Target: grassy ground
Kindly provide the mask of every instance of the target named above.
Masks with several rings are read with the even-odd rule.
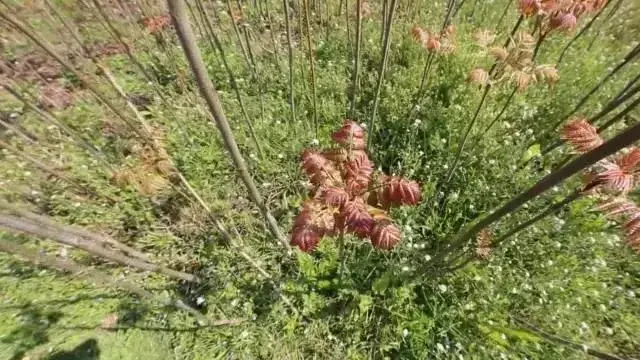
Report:
[[[167,31],[167,52],[159,48],[152,37],[126,36],[136,46],[138,58],[161,79],[160,85],[169,102],[162,103],[123,53],[103,58],[127,94],[142,95],[152,101],[142,114],[164,133],[163,143],[187,179],[230,229],[237,231],[247,252],[274,276],[274,288],[232,248],[225,246],[207,216],[169,189],[144,197],[133,188],[113,186],[97,162],[5,92],[0,93],[0,112],[17,115],[17,122],[39,139],[34,147],[7,131],[1,138],[94,188],[103,198],[75,194],[68,185],[51,178],[4,150],[0,167],[1,194],[69,223],[104,231],[148,253],[159,262],[206,277],[206,287],[191,289],[154,275],[144,275],[99,262],[50,242],[0,232],[0,236],[88,264],[143,284],[154,292],[182,297],[192,302],[202,295],[207,303],[201,309],[215,319],[243,319],[242,325],[197,329],[192,317],[54,272],[30,266],[11,256],[0,255],[0,357],[14,359],[221,359],[374,358],[437,359],[583,359],[587,354],[549,341],[518,323],[517,318],[571,341],[629,358],[640,358],[640,292],[640,262],[630,249],[625,248],[612,225],[596,212],[590,199],[579,200],[496,249],[488,261],[473,263],[453,274],[441,275],[427,265],[459,228],[534,183],[569,151],[565,148],[522,170],[516,170],[532,140],[562,116],[625,55],[633,41],[627,30],[639,24],[631,11],[617,14],[613,21],[595,23],[595,29],[574,44],[560,68],[561,80],[552,90],[540,84],[517,96],[493,131],[480,132],[498,113],[512,89],[497,87],[490,95],[472,138],[481,137],[477,149],[462,156],[460,168],[447,188],[441,182],[452,162],[462,133],[480,101],[481,92],[464,81],[471,68],[490,64],[470,36],[479,27],[495,28],[506,0],[472,8],[469,1],[457,16],[457,52],[437,59],[418,113],[407,117],[427,55],[407,34],[415,22],[435,29],[442,21],[443,3],[421,6],[401,3],[394,27],[391,51],[371,152],[376,164],[387,172],[405,175],[422,183],[424,201],[416,208],[394,210],[394,217],[406,236],[393,252],[374,251],[368,243],[348,238],[342,259],[335,241],[323,241],[318,252],[287,257],[264,226],[257,210],[251,205],[189,76],[188,68],[172,31]],[[246,70],[227,16],[220,6],[220,29],[228,58],[264,152],[260,157],[252,144],[221,62],[204,38],[200,45],[254,178],[282,228],[287,230],[305,197],[304,180],[298,169],[298,154],[315,139],[327,146],[330,132],[342,123],[348,106],[350,51],[344,19],[333,14],[328,26],[314,29],[320,133],[313,134],[307,59],[296,45],[297,124],[291,122],[287,100],[286,43],[280,38],[280,72],[270,52],[270,39],[253,20],[257,40],[253,44],[263,91],[262,99]],[[74,104],[55,113],[104,152],[115,167],[140,161],[128,155],[133,145],[112,115],[63,71],[58,81],[73,90]],[[371,115],[381,53],[378,5],[372,3],[374,17],[363,25],[362,81],[356,120],[367,123]],[[580,186],[577,178],[496,225],[495,232],[507,229]],[[640,68],[634,63],[600,89],[580,113],[595,114]],[[65,52],[70,48],[37,5],[22,4],[19,14]],[[85,39],[98,42],[111,41],[93,12],[80,12],[58,0],[68,18],[80,17]],[[14,32],[5,32],[5,59],[21,58],[35,47]],[[557,34],[542,45],[539,63],[553,63],[570,37]],[[513,7],[498,30],[500,43],[518,17]],[[113,313],[119,317],[118,331],[100,329],[100,324]],[[270,2],[273,17],[281,31],[284,22],[280,2]],[[280,292],[292,298],[300,314],[294,314],[279,297]],[[35,94],[43,84],[19,78],[19,82]],[[83,71],[93,72],[91,64],[81,63]],[[122,29],[137,28],[121,20]],[[119,200],[109,205],[104,195]],[[116,136],[104,133],[115,126]]]

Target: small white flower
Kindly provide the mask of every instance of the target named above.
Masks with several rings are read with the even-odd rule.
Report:
[[[411,269],[407,266],[403,266],[401,270],[404,272],[407,272]]]
[[[634,291],[633,290],[629,290],[628,292],[628,296],[632,298],[635,298],[636,295]]]
[[[445,352],[445,348],[441,343],[437,343],[436,346],[437,350],[440,352]]]
[[[364,129],[365,129],[367,128],[367,124],[363,122],[363,123],[360,124],[360,126]]]
[[[439,291],[443,293],[447,291],[447,286],[443,284],[442,284],[438,285],[438,287]]]
[[[318,139],[315,138],[311,140],[310,144],[313,146],[318,146],[320,143]]]
[[[277,155],[278,159],[283,159],[284,157],[284,155],[283,154],[279,154]]]
[[[445,144],[447,143],[447,140],[444,138],[442,138],[441,141],[444,145]]]
[[[495,160],[494,159],[490,159],[489,162],[490,165],[494,165],[495,164]]]
[[[198,305],[202,305],[205,301],[205,298],[203,296],[199,296],[196,300],[196,304]]]
[[[406,329],[403,329],[402,334],[403,337],[407,337],[409,334],[409,333],[408,329],[404,328]]]
[[[528,135],[532,135],[533,134],[533,130],[529,128],[529,129],[526,130],[526,132]]]
[[[431,256],[427,254],[427,256],[426,254],[424,258],[426,262],[427,260],[427,262],[431,260],[432,258]]]
[[[609,335],[613,335],[614,332],[613,329],[609,328],[610,327],[606,327],[603,329],[606,334]]]
[[[255,159],[253,160],[257,159],[256,155],[252,153],[251,152],[249,156],[251,159]]]
[[[422,121],[419,119],[417,119],[415,120],[413,125],[417,127],[417,126],[421,125]]]
[[[444,164],[443,167],[443,169],[447,170],[449,168],[447,164]]]

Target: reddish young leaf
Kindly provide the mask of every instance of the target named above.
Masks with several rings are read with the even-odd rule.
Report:
[[[363,153],[362,155],[349,161],[344,164],[344,176],[347,187],[347,192],[351,195],[360,195],[368,186],[371,179],[371,175],[373,171],[372,163],[368,159],[367,155]]]
[[[344,189],[335,187],[327,187],[322,189],[319,193],[319,198],[324,204],[340,208],[349,200],[349,195]]]
[[[329,164],[329,160],[319,153],[311,150],[304,150],[301,156],[302,166],[308,176],[312,176],[318,173],[323,171]]]
[[[332,134],[332,139],[337,143],[347,148],[358,150],[362,150],[366,147],[364,139],[364,129],[356,123],[352,121],[348,121],[344,123],[341,129],[337,131]]]
[[[314,250],[321,239],[321,235],[316,232],[312,227],[308,226],[301,226],[293,229],[291,244],[299,247],[302,251],[306,252],[310,252]]]
[[[389,177],[384,185],[381,198],[379,200],[381,204],[385,209],[393,206],[408,205],[415,205],[421,201],[421,190],[419,184],[414,181],[410,181],[400,177]]]
[[[427,39],[427,33],[420,26],[416,25],[411,28],[410,33],[413,39],[422,45]]]
[[[633,148],[627,153],[621,156],[616,162],[622,171],[629,174],[633,174],[639,171],[638,166],[640,163],[640,148]]]
[[[612,190],[626,193],[633,189],[634,181],[634,177],[632,173],[627,173],[616,163],[605,160],[600,162],[599,164],[602,169],[598,170],[595,181],[601,184],[605,187]]]
[[[381,249],[388,250],[394,247],[401,239],[402,235],[399,229],[391,222],[386,220],[382,220],[375,224],[372,230],[371,237],[371,241],[374,247]]]
[[[597,129],[590,124],[586,119],[574,119],[565,125],[562,129],[561,138],[571,144],[578,153],[585,153],[599,147],[603,142],[602,138],[597,134]]]
[[[340,173],[335,168],[332,162],[324,157],[324,156],[314,151],[309,150],[305,150],[301,157],[303,169],[309,178],[312,184],[318,187],[328,182],[334,185],[341,185]]]
[[[343,148],[334,148],[323,151],[322,154],[327,159],[339,164],[347,160],[348,158],[348,150],[347,150]]]
[[[355,199],[346,203],[343,207],[340,213],[338,223],[343,226],[347,231],[352,233],[361,238],[369,236],[374,222],[372,217],[368,212],[362,198],[355,198]]]

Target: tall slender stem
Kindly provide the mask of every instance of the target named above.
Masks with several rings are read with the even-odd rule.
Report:
[[[514,88],[509,96],[506,101],[503,107],[499,113],[477,137],[470,147],[468,151],[472,152],[482,138],[485,133],[486,135],[493,126],[502,116],[504,114],[511,103],[517,91],[517,88]]]
[[[208,39],[212,42],[211,47],[217,49],[221,60],[229,77],[229,81],[238,102],[244,119],[246,123],[259,156],[262,156],[262,150],[259,142],[254,130],[252,121],[250,119],[243,102],[235,76],[227,61],[225,53],[221,43],[212,25],[207,16],[205,16],[204,8],[202,4],[201,0],[196,0],[196,5],[201,15],[202,21],[204,22],[205,26],[209,33]]]
[[[212,321],[201,313],[179,300],[163,299],[158,299],[151,293],[134,283],[119,279],[118,280],[104,273],[98,271],[78,264],[70,260],[62,260],[50,255],[46,255],[41,251],[25,247],[6,240],[0,240],[0,251],[11,254],[16,255],[33,263],[64,272],[69,272],[78,277],[83,278],[93,284],[98,284],[120,288],[139,297],[157,301],[165,306],[170,305],[187,312],[194,316],[202,325],[216,325],[217,321]]]
[[[282,0],[283,2],[286,32],[288,49],[289,81],[289,103],[291,110],[291,123],[295,129],[296,123],[296,113],[295,102],[294,85],[293,87],[294,79],[294,67],[293,46],[291,33],[290,18],[290,13],[289,4],[288,0]]]
[[[395,10],[397,5],[397,0],[391,0],[390,6],[384,42],[383,55],[379,71],[379,75],[374,102],[374,106],[372,116],[369,123],[368,129],[369,129],[368,146],[370,149],[372,142],[373,136],[375,133],[375,121],[379,104],[382,85],[384,81],[384,75],[385,73],[389,55],[389,50],[391,39],[391,32]]]
[[[228,10],[234,32],[236,36],[236,39],[241,50],[242,55],[245,61],[246,66],[251,74],[255,71],[253,67],[243,43],[242,38],[235,19],[233,17],[233,11],[231,5],[230,0],[226,0],[227,10]]]
[[[266,17],[269,28],[270,37],[272,42],[274,54],[274,60],[275,58],[276,65],[279,71],[282,71],[279,58],[280,58],[279,47],[278,43],[276,40],[275,34],[276,32],[269,8],[269,1],[264,1],[264,8],[266,15]]]
[[[315,135],[317,139],[318,136],[318,125],[317,102],[317,95],[315,75],[314,50],[312,45],[311,34],[310,17],[309,4],[309,0],[303,0],[306,36],[309,63],[310,71],[310,79],[312,90],[313,119]]]
[[[609,5],[612,1],[608,1],[589,21],[566,45],[562,50],[557,61],[556,60],[557,67],[561,65],[565,55],[571,46],[582,36],[586,33]]]
[[[355,114],[355,108],[358,96],[359,77],[360,67],[361,50],[362,42],[362,21],[361,0],[357,0],[356,4],[357,8],[356,19],[357,23],[356,32],[356,50],[355,63],[352,84],[352,89],[351,104],[349,113],[351,118],[354,118]]]
[[[491,87],[487,85],[484,89],[483,95],[471,121],[468,125],[466,130],[462,138],[459,146],[453,163],[446,178],[446,183],[449,183],[454,174],[458,164],[467,141],[470,133],[473,128],[484,103],[487,97],[487,95]]]
[[[632,144],[640,139],[640,122],[624,130],[624,131],[597,148],[586,153],[573,160],[565,166],[557,170],[546,176],[527,190],[518,195],[494,211],[476,221],[468,226],[457,235],[454,239],[450,250],[455,250],[464,246],[469,239],[482,229],[501,219],[506,215],[519,209],[522,205],[551,188],[559,184],[580,171]]]
[[[269,229],[272,233],[285,247],[289,247],[288,241],[280,230],[276,221],[267,207],[253,181],[246,164],[240,152],[220,102],[219,96],[212,82],[208,76],[207,72],[186,13],[184,0],[167,0],[171,15],[181,44],[201,93],[207,104],[215,120],[215,124],[222,135],[223,140],[239,173],[241,178],[249,192],[249,196],[258,207],[266,221]]]
[[[154,264],[109,250],[92,242],[87,241],[76,234],[64,232],[57,228],[50,227],[23,217],[8,215],[0,213],[0,228],[13,232],[26,233],[40,237],[50,239],[60,243],[84,250],[95,256],[121,264],[145,271],[156,272],[178,280],[183,280],[191,282],[196,282],[200,281],[196,276],[167,268],[163,266]]]
[[[503,12],[500,17],[496,25],[496,30],[499,30],[504,19],[509,9],[514,1],[515,0],[509,0],[509,1],[505,7]]]
[[[603,85],[625,66],[634,60],[640,53],[640,44],[638,44],[625,56],[622,62],[621,62],[608,73],[581,99],[569,113],[556,122],[550,130],[551,131],[555,130],[558,126],[564,122],[577,112]]]

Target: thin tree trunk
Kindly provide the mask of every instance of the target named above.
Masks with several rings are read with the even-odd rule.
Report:
[[[130,266],[145,271],[156,272],[172,278],[198,283],[199,279],[193,275],[169,269],[163,266],[153,264],[120,254],[88,242],[79,237],[75,234],[71,234],[59,231],[28,220],[24,218],[12,216],[4,214],[0,214],[0,228],[9,231],[21,233],[26,233],[48,239],[84,250],[97,257],[115,262],[123,265]]]
[[[554,124],[550,131],[555,130],[559,125],[563,123],[578,111],[590,98],[593,95],[610,79],[619,71],[626,65],[633,61],[640,52],[640,44],[638,44],[626,55],[624,59],[592,88],[578,103],[570,112]]]
[[[613,100],[599,113],[588,121],[592,124],[595,124],[595,122],[608,114],[617,108],[636,93],[640,91],[637,87],[625,94],[621,92],[622,97],[618,96]],[[640,102],[640,98],[634,101],[615,116],[598,129],[598,133],[603,131],[618,121],[624,116],[637,107]],[[543,156],[562,145],[565,141],[559,138],[558,140],[546,148],[541,151],[541,156]],[[522,166],[527,165],[526,161]]]
[[[372,140],[375,133],[375,121],[380,98],[381,90],[384,80],[384,76],[388,60],[390,44],[391,42],[391,33],[394,15],[397,4],[397,0],[391,0],[385,36],[384,41],[384,45],[382,57],[382,61],[380,66],[379,75],[374,102],[373,112],[368,127],[369,134],[368,141],[368,148],[371,148]]]
[[[503,107],[496,117],[489,124],[476,138],[474,142],[470,147],[468,151],[472,153],[475,148],[484,135],[488,133],[491,129],[495,123],[497,123],[502,116],[504,114],[511,103],[517,91],[517,88],[514,88],[508,98]]]
[[[248,69],[251,74],[253,74],[255,70],[252,65],[252,63],[248,56],[247,52],[244,46],[238,27],[234,18],[233,19],[233,14],[231,5],[230,0],[226,0],[226,3],[229,14],[234,32],[236,36],[236,39],[241,50],[242,55],[244,59]]]
[[[124,49],[126,54],[129,59],[140,72],[148,82],[152,84],[152,88],[164,104],[169,108],[167,99],[160,88],[156,85],[157,81],[157,78],[153,78],[138,59],[133,54],[133,52],[127,42],[125,42],[122,35],[111,22],[98,0],[94,0],[93,2],[101,17],[116,40]]]
[[[590,348],[588,345],[575,343],[569,340],[557,336],[542,330],[527,322],[517,317],[511,316],[510,318],[520,325],[540,336],[549,342],[566,346],[578,352],[583,352],[599,359],[608,360],[623,360],[625,359],[614,354],[605,353],[605,352]]]
[[[279,59],[280,57],[279,46],[275,36],[276,30],[274,26],[274,22],[273,22],[269,8],[269,1],[264,1],[264,9],[266,13],[266,18],[268,23],[270,35],[274,51],[274,58],[278,69],[281,73],[282,69]]]
[[[25,133],[22,129],[9,123],[4,121],[5,120],[0,119],[0,125],[1,125],[7,129],[5,130],[12,132],[17,136],[24,140],[27,144],[31,145],[35,145],[37,139],[34,135]]]
[[[0,141],[0,146],[20,158],[32,164],[39,169],[46,173],[67,183],[75,188],[80,192],[78,194],[89,195],[95,198],[105,197],[112,204],[117,203],[117,201],[110,197],[100,195],[90,188],[70,178],[61,172],[54,169],[46,165],[40,161],[21,151],[7,143],[1,140]]]
[[[121,110],[121,109],[106,98],[100,91],[93,80],[89,79],[83,74],[78,71],[69,63],[63,57],[59,55],[49,43],[39,37],[18,20],[10,15],[0,11],[0,17],[6,21],[29,38],[51,56],[68,71],[78,78],[80,82],[115,114],[129,126],[140,138],[145,139],[150,134],[142,134],[139,130],[128,118]]]
[[[468,137],[476,122],[483,105],[487,97],[487,95],[491,87],[489,86],[485,86],[484,92],[472,119],[467,128],[461,140],[452,165],[446,178],[446,183],[449,183],[454,174],[458,164],[467,141]]]
[[[380,42],[384,47],[384,38],[387,31],[386,26],[387,28],[387,21],[389,10],[389,0],[383,0],[382,4],[383,8],[382,15],[382,27],[380,35]]]
[[[315,133],[315,137],[318,138],[318,126],[317,103],[317,95],[315,75],[314,55],[314,51],[312,46],[310,21],[309,0],[303,0],[304,14],[306,30],[306,36],[308,52],[309,63],[310,71],[310,79],[312,90],[313,119]]]
[[[558,67],[561,65],[565,55],[569,48],[582,36],[587,32],[608,6],[612,2],[608,1],[589,21],[567,44],[562,50],[558,59],[556,63]]]
[[[6,240],[0,240],[0,251],[18,256],[31,262],[38,265],[64,272],[71,273],[75,276],[87,280],[92,284],[99,284],[109,287],[120,288],[139,297],[159,302],[165,306],[170,305],[188,312],[196,318],[203,325],[208,324],[212,325],[216,323],[212,321],[193,308],[185,304],[180,300],[164,299],[160,300],[146,290],[131,282],[120,280],[116,280],[104,273],[80,265],[70,260],[62,260],[53,256],[47,255],[40,251],[27,248]]]
[[[218,94],[212,82],[209,78],[203,61],[198,48],[186,13],[184,0],[167,0],[171,15],[179,38],[201,93],[214,117],[216,126],[221,133],[226,147],[243,181],[249,192],[249,196],[258,207],[266,221],[269,229],[273,234],[285,247],[289,248],[288,241],[281,232],[276,221],[263,201],[259,192],[254,183],[238,147],[221,105]]]
[[[0,201],[0,208],[6,210],[11,214],[23,217],[33,222],[36,222],[48,227],[55,228],[61,232],[69,233],[95,242],[102,245],[110,246],[142,261],[149,262],[150,260],[147,255],[120,242],[108,236],[88,231],[83,228],[75,226],[61,224],[54,221],[47,217],[43,216],[21,209],[14,204],[7,203],[3,201]]]
[[[345,0],[344,5],[345,3],[345,17],[346,25],[347,37],[347,41],[349,48],[349,55],[351,59],[354,55],[353,43],[351,35],[350,17],[349,4],[349,0]]]
[[[515,0],[509,0],[509,1],[505,7],[503,12],[499,19],[495,28],[497,30],[499,30],[504,19],[509,9],[514,1]]]
[[[296,122],[296,113],[295,102],[294,85],[293,87],[294,79],[294,65],[293,48],[291,32],[290,21],[290,13],[288,0],[282,0],[284,9],[285,19],[285,23],[287,39],[288,51],[289,79],[289,103],[291,110],[291,123],[293,127],[297,126]]]
[[[610,127],[615,124],[619,121],[623,119],[626,115],[630,113],[630,111],[636,108],[640,105],[640,97],[637,99],[626,108],[621,111],[621,112],[598,128],[597,132],[600,133],[606,130]]]
[[[357,21],[356,36],[356,50],[355,63],[352,84],[352,89],[351,104],[349,114],[350,118],[354,119],[355,113],[355,108],[358,97],[359,76],[360,68],[360,64],[362,41],[362,21],[361,0],[357,0],[356,4],[357,10],[356,17]]]
[[[628,128],[599,147],[578,157],[562,168],[546,176],[530,188],[512,199],[499,208],[471,224],[461,231],[454,239],[452,245],[448,250],[453,251],[459,249],[465,245],[469,239],[475,235],[480,230],[485,228],[509,214],[517,210],[525,203],[564,181],[573,175],[586,168],[628,146],[640,139],[640,122]]]
[[[201,14],[202,19],[205,24],[205,28],[208,30],[210,43],[211,47],[217,50],[220,55],[220,58],[225,69],[229,77],[229,81],[240,107],[244,119],[259,156],[262,156],[262,150],[254,130],[253,124],[247,112],[239,90],[235,76],[227,61],[225,53],[221,43],[212,25],[205,13],[201,0],[196,0],[196,5]]]

